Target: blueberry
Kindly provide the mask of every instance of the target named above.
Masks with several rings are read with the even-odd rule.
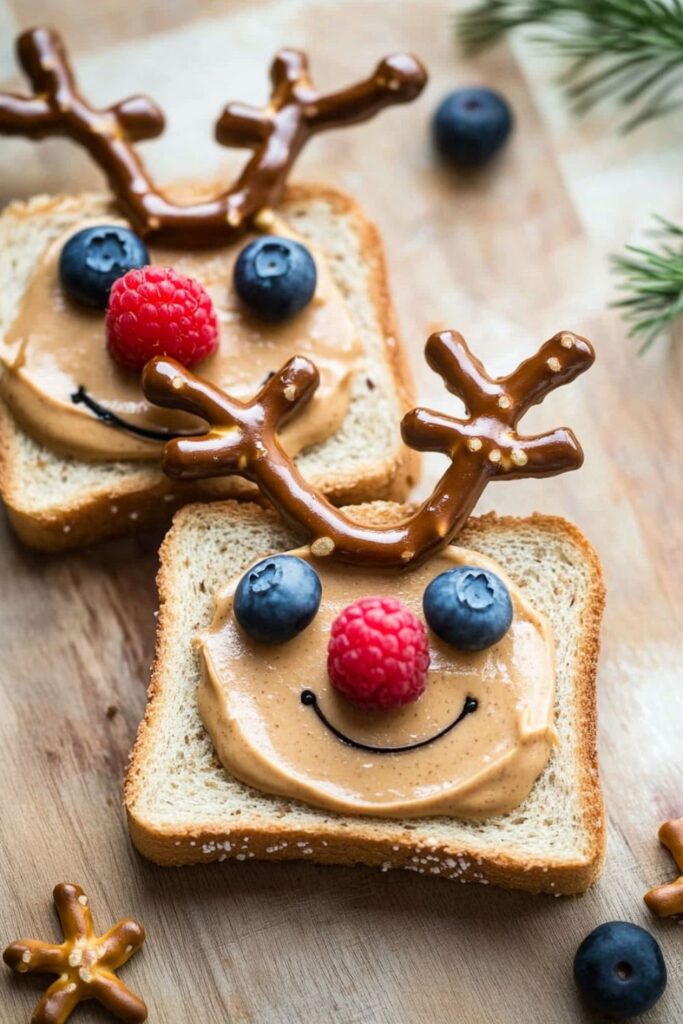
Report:
[[[439,105],[434,116],[432,126],[434,142],[441,155],[455,166],[464,167],[477,167],[487,162],[503,147],[513,127],[512,113],[505,99],[498,93],[490,89],[481,87],[458,89],[446,96]]]
[[[309,251],[301,244],[287,238],[275,236],[263,236],[250,243],[240,252],[234,268],[234,286],[239,297],[252,312],[262,319],[275,322],[290,318],[309,304],[316,290],[317,274],[315,263]]]
[[[291,555],[277,555],[260,561],[243,576],[235,592],[234,605],[235,616],[240,625],[251,638],[261,643],[278,644],[290,640],[306,628],[317,614],[321,598],[321,583],[317,572],[304,559]]]
[[[132,269],[149,264],[149,254],[143,241],[130,229],[114,225],[99,225],[80,230],[69,239],[62,248],[59,261],[59,274],[62,286],[69,296],[81,304],[102,309],[106,308],[111,287],[116,280]]]
[[[498,642],[509,629],[513,614],[512,604],[507,588],[500,578],[492,572],[473,566],[461,566],[443,572],[430,582],[423,595],[423,608],[426,621],[432,630],[442,639],[454,646],[467,651],[480,651]]]
[[[593,1009],[616,1019],[627,1019],[642,1014],[653,1006],[664,992],[667,981],[667,971],[660,947],[654,937],[643,928],[627,922],[613,921],[598,926],[585,938],[579,947],[574,960],[574,979],[587,1004]]]

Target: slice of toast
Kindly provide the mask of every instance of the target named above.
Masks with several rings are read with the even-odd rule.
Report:
[[[193,637],[212,622],[214,594],[257,557],[293,548],[299,543],[275,513],[252,504],[231,502],[187,507],[178,513],[161,550],[159,585],[161,606],[156,656],[145,719],[140,728],[127,773],[124,796],[133,843],[143,855],[164,866],[231,858],[309,859],[324,863],[362,863],[532,891],[566,894],[583,892],[598,876],[604,855],[605,825],[597,768],[595,679],[604,591],[600,566],[595,553],[577,529],[561,519],[535,515],[526,519],[486,517],[471,519],[457,542],[499,561],[535,607],[550,619],[556,641],[557,679],[555,720],[561,741],[528,798],[514,812],[477,822],[438,817],[402,821],[335,814],[254,790],[230,777],[218,761],[199,715],[196,695],[200,674],[199,657],[192,644]],[[345,511],[360,520],[388,524],[406,513],[400,506],[379,502]]]
[[[383,248],[377,231],[350,197],[319,185],[290,187],[278,211],[326,257],[333,278],[342,292],[366,355],[353,383],[350,405],[339,433],[302,452],[295,460],[304,474],[336,504],[380,498],[404,500],[418,470],[417,456],[402,445],[398,428],[402,414],[411,406],[411,390],[389,296]],[[171,484],[153,462],[91,462],[58,456],[23,432],[6,408],[0,408],[0,490],[15,529],[24,542],[41,550],[62,550],[123,533],[135,526],[147,526],[168,521],[173,510],[186,502],[219,497],[256,497],[256,488],[237,477],[191,485]],[[36,197],[25,203],[12,203],[0,217],[0,337],[11,324],[33,266],[48,243],[85,216],[108,218],[116,212],[112,202],[104,195],[85,194],[80,196]],[[185,190],[184,199],[197,193]]]

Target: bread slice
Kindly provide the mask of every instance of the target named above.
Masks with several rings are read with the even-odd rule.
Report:
[[[302,452],[296,460],[304,475],[338,504],[378,498],[404,499],[417,473],[417,456],[402,445],[397,427],[403,412],[412,405],[411,390],[389,296],[383,248],[377,231],[350,197],[320,185],[290,187],[279,210],[301,235],[325,254],[334,280],[342,292],[365,351],[365,360],[353,384],[350,404],[342,427],[336,435]],[[256,497],[255,487],[235,477],[188,486],[169,482],[153,462],[92,462],[60,457],[32,439],[19,426],[6,408],[0,408],[0,490],[14,527],[24,543],[43,550],[63,550],[122,533],[132,528],[170,521],[171,511],[188,501],[219,497]],[[25,203],[12,203],[0,218],[0,338],[15,318],[17,307],[37,258],[55,237],[85,216],[109,218],[117,211],[105,195],[86,194],[78,196],[38,196]],[[188,201],[198,190],[185,190],[183,195]]]
[[[566,894],[583,892],[597,877],[603,861],[605,830],[597,767],[595,681],[604,590],[598,558],[580,532],[562,519],[535,515],[527,519],[484,517],[471,519],[457,542],[499,561],[537,609],[550,618],[557,644],[556,723],[561,741],[528,798],[515,811],[477,823],[445,817],[399,820],[340,815],[256,791],[230,777],[218,761],[199,717],[196,695],[201,668],[191,638],[211,623],[214,593],[257,557],[295,547],[298,541],[274,513],[254,505],[231,502],[187,507],[178,513],[162,547],[159,586],[161,606],[156,655],[147,710],[128,766],[124,797],[133,843],[142,854],[161,865],[189,864],[227,858],[308,859],[323,863],[362,863],[532,891]],[[357,519],[387,524],[406,513],[402,507],[381,502],[346,510]]]

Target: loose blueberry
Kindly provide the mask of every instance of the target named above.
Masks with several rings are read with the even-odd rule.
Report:
[[[321,583],[318,575],[311,565],[299,557],[290,555],[278,555],[260,561],[243,576],[235,592],[234,605],[235,616],[240,625],[251,638],[259,642],[271,644],[284,643],[302,632],[314,618],[319,608],[321,597]]]
[[[586,1002],[592,1009],[616,1019],[628,1019],[646,1012],[658,1001],[666,988],[667,972],[660,946],[652,935],[643,928],[627,922],[614,921],[601,924],[585,938],[579,947],[574,960],[574,979]]]
[[[472,87],[456,90],[445,97],[436,110],[432,125],[434,142],[441,155],[448,161],[459,167],[476,167],[484,164],[500,150],[506,141],[513,127],[513,117],[507,102],[499,93],[485,87]]]
[[[317,278],[315,262],[306,247],[288,238],[274,236],[263,236],[248,244],[239,255],[234,268],[234,286],[239,297],[252,312],[262,319],[275,322],[290,318],[307,306],[315,293]]]
[[[59,261],[59,274],[62,286],[71,298],[84,305],[104,309],[107,305],[110,290],[114,282],[132,269],[143,267],[149,263],[149,254],[143,241],[130,229],[114,225],[99,225],[80,230],[69,239],[62,248]]]
[[[426,588],[423,597],[423,608],[426,621],[432,630],[442,639],[454,646],[467,651],[479,651],[496,643],[506,634],[512,621],[513,607],[507,587],[497,575],[481,568],[470,566],[461,566],[446,571],[435,577]]]

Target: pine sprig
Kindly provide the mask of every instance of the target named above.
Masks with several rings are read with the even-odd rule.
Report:
[[[632,324],[629,334],[641,341],[639,352],[644,351],[683,314],[683,228],[657,216],[658,226],[656,233],[662,240],[657,248],[649,249],[644,247],[628,246],[627,250],[630,255],[613,257],[613,265],[618,277],[618,289],[626,295],[613,304],[625,311],[625,319]]]
[[[683,0],[480,0],[479,4],[459,16],[457,26],[459,38],[466,52],[477,53],[498,42],[509,30],[526,25],[544,25],[548,31],[536,37],[537,41],[567,59],[569,63],[561,81],[576,113],[583,113],[609,97],[622,105],[632,107],[636,111],[622,126],[626,132],[683,104]]]

